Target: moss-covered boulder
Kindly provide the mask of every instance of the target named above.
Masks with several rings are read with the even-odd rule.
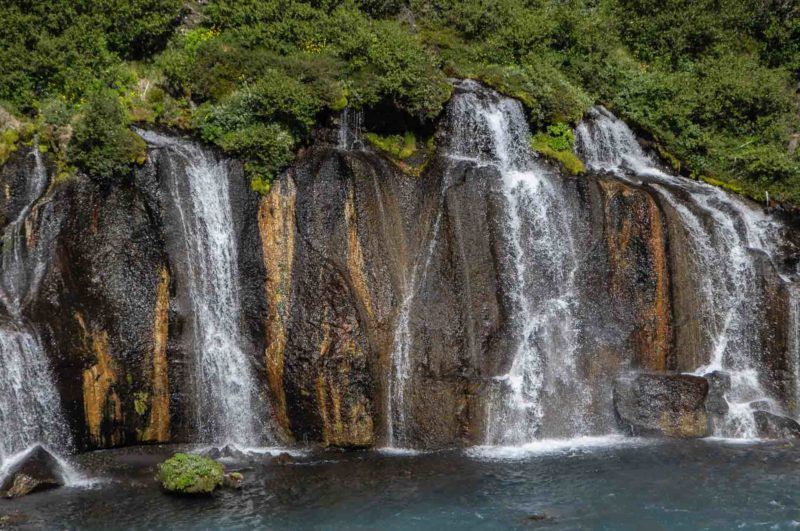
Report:
[[[211,458],[179,452],[159,465],[157,480],[161,482],[162,486],[166,491],[181,494],[207,494],[212,492],[223,485],[224,477],[224,466]]]

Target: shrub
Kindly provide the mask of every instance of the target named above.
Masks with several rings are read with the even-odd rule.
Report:
[[[101,180],[118,179],[130,176],[132,163],[142,164],[145,159],[145,144],[141,138],[129,129],[126,113],[116,94],[109,90],[102,90],[93,94],[82,108],[68,148],[70,159],[79,167],[92,177]]]
[[[369,132],[363,135],[373,146],[395,158],[402,160],[410,157],[416,152],[416,138],[412,132],[406,132],[403,136],[397,135],[382,136],[372,132]]]

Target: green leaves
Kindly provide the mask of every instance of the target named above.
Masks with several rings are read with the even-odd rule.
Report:
[[[146,146],[142,139],[129,129],[127,117],[116,93],[110,90],[100,90],[90,95],[88,102],[83,107],[77,120],[68,149],[68,155],[74,163],[92,177],[101,180],[120,179],[130,175],[132,163],[144,163]]]

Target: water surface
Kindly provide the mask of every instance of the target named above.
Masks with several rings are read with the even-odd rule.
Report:
[[[420,454],[393,452],[311,452],[298,456],[295,465],[272,464],[268,455],[257,456],[253,462],[229,465],[245,468],[246,483],[241,491],[222,491],[208,498],[183,498],[163,494],[152,479],[155,464],[175,451],[176,447],[149,447],[94,452],[75,458],[83,472],[105,478],[92,489],[62,489],[0,503],[0,513],[20,513],[27,518],[24,527],[53,529],[345,529],[761,529],[792,529],[800,526],[800,450],[785,444],[714,441],[664,442],[591,438],[572,443],[537,443],[524,448],[488,448]]]

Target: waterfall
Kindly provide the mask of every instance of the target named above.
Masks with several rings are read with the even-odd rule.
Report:
[[[387,423],[387,447],[392,448],[404,448],[407,444],[406,435],[405,392],[412,379],[411,351],[413,343],[409,320],[418,285],[424,283],[431,261],[438,237],[442,211],[440,198],[440,207],[433,225],[429,242],[422,260],[413,265],[410,278],[405,287],[405,294],[401,306],[393,340],[393,348],[390,358],[391,366],[388,383],[388,396],[386,401]]]
[[[45,166],[39,150],[35,146],[31,154],[34,159],[34,170],[24,189],[25,205],[15,219],[5,227],[2,239],[2,271],[0,275],[0,299],[7,315],[0,322],[0,426],[0,463],[12,459],[12,455],[39,442],[54,451],[69,451],[71,446],[70,436],[63,419],[60,400],[55,385],[49,361],[36,328],[23,316],[24,307],[36,293],[47,266],[46,254],[51,241],[50,223],[54,223],[49,204],[33,212],[33,206],[46,190],[48,178]]]
[[[506,205],[505,224],[508,241],[509,278],[505,279],[512,313],[509,317],[513,335],[513,361],[508,373],[496,378],[489,398],[486,443],[494,445],[511,445],[527,443],[543,436],[572,436],[585,434],[584,415],[588,406],[589,392],[577,369],[580,341],[577,312],[578,300],[577,272],[580,261],[566,194],[557,176],[551,174],[539,164],[529,146],[530,132],[521,104],[515,100],[503,97],[472,82],[461,82],[450,106],[452,134],[448,153],[455,158],[493,167],[500,174]],[[562,411],[554,418],[547,418],[544,402],[559,400],[567,394]]]
[[[676,212],[688,237],[696,287],[703,294],[698,299],[699,305],[693,318],[699,320],[708,354],[708,362],[695,369],[695,374],[702,375],[715,371],[724,371],[731,376],[731,389],[724,395],[730,409],[722,422],[714,427],[715,435],[744,438],[757,438],[752,405],[779,412],[781,407],[763,388],[760,382],[764,376],[758,360],[762,324],[759,320],[763,299],[757,255],[770,256],[777,226],[765,214],[736,197],[710,185],[669,175],[653,158],[646,154],[627,125],[602,107],[596,107],[576,129],[576,148],[590,168],[597,171],[611,172],[625,180],[645,180]]]
[[[363,110],[356,110],[346,107],[341,113],[339,120],[339,127],[337,135],[337,148],[343,150],[359,150],[364,148],[362,137],[363,119]]]
[[[168,170],[170,181],[168,185],[186,252],[185,270],[189,298],[191,302],[194,358],[194,388],[195,422],[201,441],[223,444],[256,445],[271,437],[268,427],[266,405],[260,398],[251,360],[246,353],[245,342],[240,329],[241,313],[237,239],[229,193],[229,165],[195,143],[144,131],[137,131],[149,144],[165,150],[170,159]]]

